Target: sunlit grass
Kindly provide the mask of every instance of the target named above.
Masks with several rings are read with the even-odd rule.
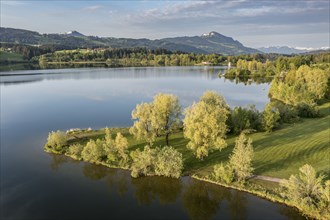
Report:
[[[298,172],[299,167],[307,163],[313,166],[317,172],[325,174],[329,179],[330,175],[330,148],[329,144],[330,134],[330,103],[326,103],[321,106],[321,111],[323,117],[315,119],[303,119],[299,122],[294,124],[285,124],[280,129],[270,133],[261,132],[249,135],[252,139],[255,153],[253,163],[255,169],[254,174],[283,178],[288,178],[290,175]],[[190,150],[186,148],[188,140],[184,139],[182,132],[178,132],[170,136],[170,145],[174,147],[183,154],[184,162],[184,175],[191,175],[197,173],[200,175],[209,175],[213,170],[214,165],[221,162],[226,162],[234,147],[236,136],[230,136],[226,139],[228,147],[220,151],[209,152],[209,156],[202,161],[197,159]],[[143,148],[147,143],[137,140],[129,133],[127,128],[119,129],[129,141],[129,151]],[[77,135],[79,142],[85,142],[90,138],[103,138],[104,132],[101,130]],[[165,137],[159,137],[152,146],[165,146]]]

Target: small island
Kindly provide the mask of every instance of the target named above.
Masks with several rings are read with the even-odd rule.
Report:
[[[292,67],[286,72],[280,72],[274,77],[269,92],[271,99],[262,113],[253,106],[230,108],[222,96],[213,91],[206,91],[198,102],[194,103],[183,111],[177,95],[157,93],[152,102],[138,104],[132,112],[133,127],[127,128],[106,128],[98,130],[86,129],[71,129],[65,132],[61,131],[51,132],[44,148],[46,152],[65,155],[75,159],[113,168],[129,169],[133,178],[155,175],[176,178],[188,175],[197,179],[252,193],[264,198],[298,208],[305,215],[313,218],[330,219],[330,201],[329,192],[330,188],[329,173],[319,174],[328,168],[327,154],[329,156],[328,137],[330,113],[329,69],[318,66],[302,65],[298,68]],[[242,63],[235,69],[228,70],[228,74],[250,73],[247,67],[254,66],[247,61]],[[300,157],[307,151],[311,151],[315,157],[313,161],[317,166],[313,167],[308,164],[301,164]],[[272,162],[280,157],[282,163],[289,162],[294,167],[284,167]],[[272,169],[265,170],[265,164]]]

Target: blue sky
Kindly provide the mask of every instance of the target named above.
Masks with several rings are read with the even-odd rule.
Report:
[[[1,26],[33,30],[42,33],[62,33],[69,30],[76,30],[86,35],[94,35],[112,37],[146,38],[157,39],[165,37],[186,36],[193,36],[215,31],[238,40],[247,46],[254,47],[278,45],[285,45],[297,47],[329,47],[329,0],[295,0],[291,1],[281,0],[274,1],[266,0],[242,0],[194,1],[158,1],[154,0],[134,1],[78,1],[74,0],[64,1],[43,1],[39,0],[31,1],[5,1],[1,0]]]

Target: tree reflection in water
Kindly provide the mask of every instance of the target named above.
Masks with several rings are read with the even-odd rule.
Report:
[[[198,220],[204,220],[211,219],[217,212],[220,207],[220,204],[223,199],[227,199],[231,197],[230,190],[211,184],[196,180],[190,179],[186,184],[182,196],[183,204],[187,212],[191,219]]]
[[[155,176],[153,177],[143,177],[135,179],[132,179],[132,184],[135,188],[135,193],[134,195],[137,200],[139,204],[148,205],[152,202],[158,200],[160,204],[169,204],[174,203],[180,194],[182,186],[181,179],[177,179],[164,177]]]
[[[107,176],[112,174],[114,171],[104,166],[100,166],[88,163],[85,163],[83,167],[83,172],[84,176],[88,178],[89,179],[94,180],[98,180],[102,179]]]
[[[58,171],[61,165],[65,163],[71,162],[72,163],[79,163],[79,161],[74,160],[64,155],[50,154],[48,155],[50,155],[52,159],[51,161],[52,161],[50,165],[50,168],[54,171]]]
[[[116,192],[120,197],[122,197],[127,193],[130,176],[127,175],[127,171],[116,169],[107,168],[107,167],[100,165],[96,165],[88,163],[85,163],[83,168],[83,172],[84,176],[92,180],[98,180],[105,179],[107,185],[110,191]]]
[[[247,210],[246,205],[247,207],[247,201],[246,194],[235,190],[227,190],[231,192],[230,195],[231,195],[229,201],[228,199],[229,204],[229,208],[231,219],[247,219]]]
[[[246,219],[249,217],[248,212],[249,194],[244,193],[234,190],[232,190],[213,184],[193,179],[189,177],[185,177],[178,179],[155,176],[151,177],[131,178],[129,171],[118,169],[113,169],[98,165],[82,162],[82,172],[85,177],[94,181],[104,181],[111,192],[116,192],[123,200],[125,195],[134,198],[139,205],[144,205],[148,206],[158,202],[161,205],[174,205],[178,200],[182,205],[190,219],[199,220],[206,220],[221,216],[225,218],[236,219]],[[66,163],[80,163],[80,161],[76,161],[63,155],[57,155],[51,154],[52,160],[50,167],[57,172],[62,164]],[[304,219],[296,210],[285,206],[276,204],[278,208],[277,213],[289,219]],[[221,209],[225,212],[220,213]],[[272,206],[275,204],[268,204]]]

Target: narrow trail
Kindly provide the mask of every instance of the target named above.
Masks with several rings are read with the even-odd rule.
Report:
[[[259,175],[255,175],[250,178],[253,179],[251,178],[255,179],[257,179],[273,182],[278,183],[283,179],[279,178],[272,177]]]

